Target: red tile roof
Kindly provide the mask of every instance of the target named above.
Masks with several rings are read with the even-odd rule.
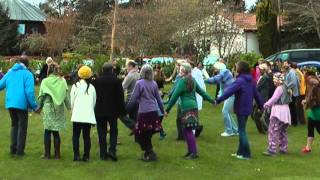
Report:
[[[255,14],[241,13],[237,13],[236,15],[235,13],[234,19],[235,25],[236,23],[239,27],[244,29],[244,31],[257,31],[256,15]]]

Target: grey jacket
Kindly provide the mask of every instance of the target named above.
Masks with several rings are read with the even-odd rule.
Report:
[[[285,79],[285,84],[287,88],[292,90],[293,94],[294,97],[298,97],[299,95],[299,90],[300,84],[299,79],[297,75],[295,70],[294,69],[290,69],[290,71],[286,74]]]
[[[138,70],[133,70],[128,73],[128,74],[125,78],[122,84],[124,91],[128,92],[127,93],[127,100],[129,100],[134,89],[136,84],[136,81],[140,79],[140,74],[136,71]]]

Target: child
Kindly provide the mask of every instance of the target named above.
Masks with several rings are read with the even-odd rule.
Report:
[[[237,153],[231,155],[241,160],[249,160],[251,156],[248,139],[246,132],[246,125],[248,117],[253,111],[253,100],[254,98],[260,110],[263,108],[263,100],[256,89],[255,82],[253,78],[250,73],[250,69],[249,64],[243,61],[237,62],[236,69],[238,75],[235,81],[226,89],[224,91],[223,95],[216,99],[216,104],[218,104],[235,94],[234,111],[237,116],[238,123],[239,139],[239,144]]]
[[[264,108],[268,108],[272,107],[271,111],[270,120],[268,131],[268,139],[269,143],[267,150],[263,154],[267,156],[271,156],[277,154],[277,145],[279,145],[280,153],[284,154],[288,152],[288,146],[287,129],[291,122],[291,117],[290,113],[289,104],[292,100],[287,88],[284,84],[284,75],[280,73],[274,73],[273,79],[276,89],[272,97],[264,104]]]
[[[180,74],[181,78],[178,82],[168,103],[166,110],[167,113],[169,113],[171,109],[175,104],[180,97],[181,104],[180,109],[181,107],[181,121],[183,133],[188,146],[188,152],[184,157],[187,159],[194,159],[198,158],[196,143],[195,135],[193,134],[193,130],[197,129],[200,125],[198,117],[198,107],[196,99],[196,93],[198,93],[206,100],[213,104],[214,100],[203,90],[199,86],[196,82],[192,77],[191,72],[192,71],[191,66],[187,63],[182,63],[180,69]]]
[[[139,106],[137,122],[134,128],[133,132],[135,135],[137,140],[140,145],[142,150],[145,151],[143,155],[142,160],[146,162],[155,161],[157,160],[157,156],[153,150],[152,139],[153,133],[160,132],[162,128],[159,116],[158,108],[162,114],[164,114],[164,110],[162,101],[159,94],[158,87],[156,83],[153,79],[153,71],[152,67],[148,65],[144,65],[141,70],[140,74],[141,76],[141,80],[137,81],[133,92],[128,104],[128,109],[131,109],[135,107],[138,102]]]
[[[302,153],[310,153],[312,148],[312,145],[314,137],[314,129],[316,129],[320,135],[320,82],[319,78],[316,77],[314,73],[309,73],[308,71],[307,80],[307,89],[306,98],[303,102],[305,105],[307,109],[308,128],[308,132],[307,145],[303,148]]]
[[[48,159],[50,158],[51,142],[51,133],[54,137],[54,150],[56,159],[60,159],[60,144],[61,142],[59,132],[64,129],[66,124],[65,118],[65,106],[70,110],[70,101],[68,93],[68,86],[65,79],[59,75],[59,66],[55,63],[51,63],[53,64],[48,65],[48,71],[46,77],[41,83],[39,95],[40,108],[42,109],[44,129],[45,129],[44,136],[44,142],[45,152],[43,158]]]
[[[82,130],[83,135],[84,145],[84,154],[82,160],[86,162],[89,160],[90,151],[91,145],[90,133],[91,125],[96,124],[96,120],[94,111],[96,102],[96,92],[94,86],[90,84],[90,78],[92,77],[92,73],[91,69],[87,66],[82,66],[78,72],[79,80],[72,86],[71,93],[71,100],[72,116],[71,120],[73,123],[73,135],[72,139],[73,141],[74,161],[80,161],[79,144],[79,138]]]

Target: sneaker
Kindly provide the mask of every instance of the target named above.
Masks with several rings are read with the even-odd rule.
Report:
[[[250,158],[242,156],[243,155],[237,155],[236,158],[240,160],[250,160]]]
[[[192,153],[188,156],[184,158],[187,160],[192,160],[197,159],[200,157],[196,154]]]
[[[276,154],[274,153],[269,151],[266,151],[262,153],[264,154],[262,155],[267,156],[274,156]]]
[[[237,157],[238,156],[237,153],[235,153],[230,155],[233,157]]]
[[[305,154],[311,153],[311,149],[307,149],[307,147],[305,147],[302,149],[302,153]]]
[[[235,134],[231,133],[224,132],[220,134],[222,135],[220,136],[225,137],[230,137],[234,135]]]
[[[186,158],[190,156],[192,154],[189,152],[182,157],[185,158]]]

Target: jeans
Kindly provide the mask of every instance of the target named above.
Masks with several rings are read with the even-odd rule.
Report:
[[[80,156],[79,147],[79,140],[81,132],[82,131],[83,138],[84,144],[84,153],[83,157],[88,158],[89,158],[91,146],[90,132],[91,128],[91,124],[87,123],[81,123],[73,122],[73,134],[72,138],[73,144],[73,150],[75,158]]]
[[[9,111],[11,119],[11,147],[10,145],[11,154],[25,155],[24,154],[25,147],[27,134],[28,120],[28,112],[24,110],[14,109],[15,108],[10,108]]]
[[[111,117],[97,117],[97,128],[99,140],[100,148],[100,156],[101,158],[105,158],[107,155],[107,126],[109,123],[110,129],[110,135],[109,139],[110,141],[110,145],[109,152],[117,153],[116,152],[116,147],[117,143],[118,131],[117,118],[115,117],[109,118]]]
[[[239,144],[238,148],[237,155],[240,155],[246,158],[250,158],[251,156],[249,145],[248,138],[246,132],[246,125],[248,117],[249,116],[237,115],[238,122],[239,134]]]
[[[225,126],[224,132],[228,133],[229,134],[238,133],[238,129],[236,124],[234,120],[233,119],[232,115],[234,102],[235,98],[233,95],[226,100],[224,101],[224,105],[222,110],[224,121],[224,128]]]

